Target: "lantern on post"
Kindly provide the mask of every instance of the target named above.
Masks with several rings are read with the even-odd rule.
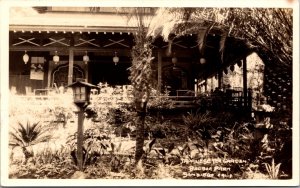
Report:
[[[69,85],[68,87],[71,87],[73,91],[73,101],[78,108],[79,106],[79,111],[77,112],[78,116],[78,121],[77,140],[77,164],[80,171],[84,170],[83,169],[83,128],[84,114],[84,110],[86,107],[90,102],[90,93],[92,88],[98,88],[98,87],[89,83],[87,83],[81,80],[79,80]]]
[[[73,99],[75,104],[79,107],[83,107],[89,104],[90,100],[90,92],[92,88],[98,88],[98,87],[92,84],[85,82],[82,80],[77,80],[77,81],[69,85],[68,87],[71,87],[73,91]]]
[[[254,133],[253,131],[254,139],[257,140],[261,140],[264,136],[264,135],[268,133],[271,128],[273,128],[273,126],[270,122],[272,116],[275,109],[275,108],[267,104],[261,104],[263,105],[258,105],[256,110],[255,110],[253,114],[256,122],[254,126]]]

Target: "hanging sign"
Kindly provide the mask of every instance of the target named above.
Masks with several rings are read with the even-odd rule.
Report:
[[[43,71],[44,63],[44,57],[32,57],[31,60],[31,64],[30,79],[35,80],[43,80],[44,78],[44,69]]]

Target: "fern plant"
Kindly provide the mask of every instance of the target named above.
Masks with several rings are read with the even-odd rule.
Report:
[[[205,142],[207,147],[208,147],[208,143],[211,138],[213,130],[214,132],[215,130],[213,127],[213,125],[216,119],[212,117],[210,113],[202,113],[198,112],[194,114],[192,113],[188,113],[187,115],[183,116],[183,121],[185,125],[186,125],[188,130],[187,131],[185,137],[193,136],[196,138],[201,138],[201,140]]]
[[[13,128],[13,131],[10,132],[10,136],[9,145],[13,147],[13,148],[17,147],[21,147],[26,160],[27,162],[27,159],[33,156],[33,152],[29,151],[27,147],[40,143],[49,141],[51,139],[51,135],[48,134],[49,129],[44,127],[39,124],[39,122],[35,123],[31,123],[27,121],[26,125],[21,124],[23,123],[18,122],[18,128]]]

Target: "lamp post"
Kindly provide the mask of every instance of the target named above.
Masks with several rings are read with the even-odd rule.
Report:
[[[84,115],[84,111],[86,107],[90,102],[90,92],[92,88],[98,88],[98,87],[89,83],[84,82],[84,81],[79,80],[69,85],[68,87],[71,87],[73,91],[73,101],[75,104],[79,109],[78,113],[77,111],[78,116],[78,120],[77,137],[77,164],[80,171],[84,170],[83,169],[83,129]]]

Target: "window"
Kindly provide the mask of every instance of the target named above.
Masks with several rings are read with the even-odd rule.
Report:
[[[85,100],[86,92],[86,88],[83,86],[79,87],[76,87],[75,89],[74,100],[77,101],[85,101],[86,99]]]

